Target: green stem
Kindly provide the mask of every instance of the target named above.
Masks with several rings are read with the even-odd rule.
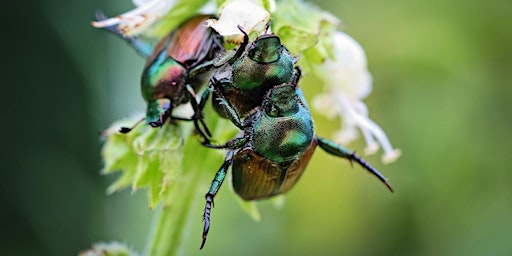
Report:
[[[170,196],[163,199],[163,206],[159,206],[155,214],[144,255],[169,256],[180,255],[184,255],[184,245],[186,240],[190,233],[190,227],[193,221],[201,221],[201,215],[198,207],[200,203],[204,203],[204,195],[208,188],[209,183],[222,158],[216,151],[204,147],[200,147],[193,136],[186,144],[184,151],[183,170],[171,185],[169,183],[169,191],[165,193]],[[200,231],[192,233],[197,234],[197,238],[198,250],[201,240]]]

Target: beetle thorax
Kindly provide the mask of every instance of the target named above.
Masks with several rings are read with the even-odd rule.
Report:
[[[259,87],[266,87],[265,90],[269,87],[283,83],[288,82],[293,74],[293,67],[295,60],[281,43],[277,37],[273,36],[267,37],[261,39],[257,39],[249,49],[242,57],[233,64],[232,81],[237,88],[243,90],[250,90]]]
[[[296,88],[293,84],[274,87],[267,95],[263,104],[263,108],[258,119],[254,124],[253,143],[256,151],[272,161],[279,163],[287,162],[294,159],[303,153],[310,144],[314,136],[314,131],[311,117],[306,107],[302,105],[296,93]]]

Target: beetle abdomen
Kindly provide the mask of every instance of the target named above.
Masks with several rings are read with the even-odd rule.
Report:
[[[245,200],[253,200],[262,199],[287,192],[298,180],[304,171],[311,158],[317,144],[316,139],[313,139],[306,150],[292,162],[284,166],[269,160],[249,148],[245,148],[235,154],[232,168],[233,186],[236,193]]]
[[[210,28],[206,26],[206,21],[214,16],[209,15],[197,15],[187,21],[181,25],[179,30],[177,30],[171,35],[171,39],[167,48],[167,55],[179,62],[189,69],[194,67],[200,64],[207,59],[213,58],[211,50],[215,47],[214,37],[215,37],[214,31]]]

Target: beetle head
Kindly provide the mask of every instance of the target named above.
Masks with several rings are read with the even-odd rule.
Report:
[[[263,35],[257,38],[248,49],[248,55],[250,59],[258,63],[264,64],[274,62],[280,59],[281,53],[282,45],[279,37],[275,35],[269,34],[271,35]]]
[[[270,89],[264,100],[263,104],[263,108],[265,112],[268,116],[275,117],[284,117],[292,115],[296,113],[299,109],[299,102],[296,91],[296,85],[292,84],[283,84],[274,87]]]
[[[158,127],[162,126],[168,117],[168,116],[171,111],[171,102],[170,100],[166,98],[161,98],[163,99],[159,99],[152,101],[148,102],[146,116],[146,123],[154,127]]]

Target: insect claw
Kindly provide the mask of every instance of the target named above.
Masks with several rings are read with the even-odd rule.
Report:
[[[205,244],[206,240],[206,235],[203,234],[203,237],[202,242],[200,248],[200,250],[202,250]]]
[[[364,168],[379,179],[391,192],[394,192],[393,188],[391,186],[388,182],[386,178],[372,166],[362,159],[359,155],[355,154],[355,151],[350,154],[351,158],[350,159],[351,161],[354,160]]]

